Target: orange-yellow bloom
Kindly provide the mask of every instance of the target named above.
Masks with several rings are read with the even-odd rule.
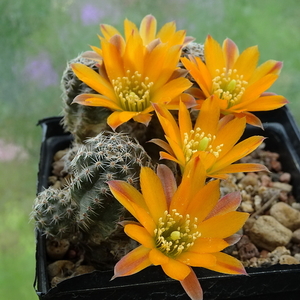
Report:
[[[129,20],[125,18],[124,25],[124,37],[127,42],[132,32],[132,31],[139,32],[140,35],[143,41],[144,45],[149,45],[153,40],[158,39],[163,43],[169,43],[172,45],[177,45],[181,44],[184,46],[195,39],[191,37],[186,37],[186,31],[182,30],[176,31],[176,26],[175,22],[170,22],[163,25],[161,29],[157,33],[157,22],[154,16],[150,15],[146,15],[142,20],[139,29],[135,24]],[[108,40],[115,35],[122,35],[115,27],[105,24],[101,24],[100,29],[104,38]]]
[[[167,109],[160,105],[154,104],[155,109],[160,122],[163,128],[167,142],[157,139],[150,140],[162,147],[166,152],[160,152],[161,158],[174,161],[180,165],[183,171],[188,162],[195,157],[199,156],[206,169],[207,176],[218,178],[226,178],[228,173],[243,172],[268,171],[264,165],[252,163],[241,163],[231,164],[254,151],[263,141],[265,137],[259,136],[253,136],[237,143],[244,132],[246,124],[245,118],[238,118],[228,115],[219,120],[220,113],[219,102],[212,96],[203,102],[203,104],[193,128],[189,110],[182,104],[180,106],[178,120],[178,125],[171,113]]]
[[[123,181],[109,181],[109,186],[114,196],[139,222],[124,222],[126,235],[142,244],[129,253],[116,264],[114,272],[114,278],[133,274],[151,265],[160,265],[165,273],[170,277],[181,282],[183,287],[192,300],[202,299],[203,293],[197,277],[191,267],[202,267],[219,272],[231,274],[246,274],[245,270],[240,261],[220,251],[230,245],[231,237],[243,226],[249,214],[235,211],[240,203],[240,196],[238,192],[227,195],[219,200],[220,192],[218,179],[205,184],[206,176],[204,168],[199,159],[195,159],[186,167],[181,184],[177,188],[172,170],[163,165],[158,166],[157,176],[154,171],[147,167],[142,167],[140,175],[141,193],[129,184]]]
[[[246,117],[247,123],[258,126],[262,126],[260,120],[250,112],[253,111],[261,111],[272,110],[281,107],[287,103],[287,100],[282,96],[264,92],[269,89],[279,76],[280,71],[282,67],[282,63],[274,60],[269,60],[257,67],[259,56],[259,52],[257,46],[249,47],[239,55],[239,51],[237,46],[232,40],[228,39],[224,41],[222,46],[210,36],[207,36],[204,47],[205,63],[202,62],[200,58],[196,57],[183,58],[182,62],[185,67],[190,73],[201,88],[203,94],[199,101],[200,107],[202,102],[211,95],[216,95],[219,99],[222,114],[227,114],[231,113],[239,117]]]
[[[102,25],[101,29],[104,37],[100,37],[101,49],[93,47],[94,53],[89,52],[85,56],[99,61],[99,73],[82,64],[73,64],[72,68],[77,77],[100,94],[80,94],[73,101],[82,105],[107,107],[114,112],[108,117],[107,123],[114,129],[132,118],[136,121],[147,125],[151,119],[151,113],[153,109],[151,103],[163,103],[176,110],[180,98],[189,106],[196,104],[194,98],[187,94],[181,94],[191,86],[191,82],[185,77],[186,72],[177,66],[181,53],[182,46],[187,42],[184,31],[176,31],[175,25],[165,25],[160,32],[156,35],[156,21],[154,17],[146,16],[142,23],[139,31],[134,24],[127,20],[125,22],[125,40],[112,26]],[[166,36],[170,33],[169,40]]]

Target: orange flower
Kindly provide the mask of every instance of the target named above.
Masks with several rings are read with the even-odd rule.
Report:
[[[219,180],[212,181],[205,185],[205,169],[198,158],[188,164],[181,183],[177,189],[174,176],[171,170],[163,165],[159,166],[156,174],[150,168],[142,167],[140,175],[141,193],[129,184],[123,181],[109,181],[109,186],[114,196],[139,222],[124,222],[126,235],[142,244],[130,252],[117,263],[114,270],[114,278],[133,274],[151,265],[160,265],[165,273],[170,277],[181,282],[183,287],[191,299],[202,299],[202,289],[196,276],[191,267],[202,267],[219,272],[231,274],[247,274],[244,268],[238,260],[220,251],[229,246],[233,235],[240,229],[248,218],[248,214],[235,211],[241,201],[239,193],[229,194],[219,200]]]
[[[186,31],[182,30],[176,31],[176,26],[175,22],[170,22],[163,25],[161,29],[157,33],[157,22],[154,16],[150,15],[146,15],[141,22],[139,30],[135,24],[127,19],[125,19],[124,24],[124,33],[125,39],[127,42],[132,32],[132,31],[139,32],[140,35],[143,41],[144,45],[150,44],[153,40],[158,39],[163,43],[169,43],[172,45],[177,45],[181,44],[184,46],[195,39],[191,37],[186,37]],[[111,38],[115,35],[122,35],[115,27],[105,24],[100,25],[100,29],[105,39],[109,40]]]
[[[170,112],[164,107],[154,103],[155,109],[160,122],[163,128],[167,142],[157,139],[150,140],[161,147],[168,152],[160,152],[161,158],[174,161],[180,165],[183,171],[188,162],[196,156],[199,156],[205,167],[207,176],[226,179],[228,173],[264,171],[268,171],[264,165],[252,163],[243,163],[231,164],[254,151],[263,141],[265,137],[259,136],[253,136],[237,143],[244,132],[246,124],[245,118],[236,118],[231,115],[226,116],[219,120],[220,113],[219,103],[213,95],[204,102],[193,129],[190,112],[182,103],[180,106],[178,120],[178,125]]]
[[[250,112],[253,111],[263,111],[272,110],[281,107],[287,103],[287,100],[282,96],[269,93],[264,93],[276,80],[279,76],[280,71],[282,67],[282,63],[274,60],[269,60],[257,67],[259,56],[259,52],[257,46],[249,47],[239,55],[239,51],[237,46],[232,40],[228,39],[224,41],[222,46],[210,36],[207,36],[204,47],[205,63],[202,62],[200,58],[196,57],[183,58],[182,62],[185,67],[191,74],[202,90],[198,96],[200,96],[199,107],[205,99],[212,95],[216,95],[219,99],[222,114],[233,114],[238,117],[246,117],[247,123],[257,126],[261,126],[260,120]]]
[[[114,129],[132,118],[136,121],[147,125],[151,119],[151,113],[153,109],[151,103],[162,103],[173,109],[177,109],[180,97],[189,107],[195,104],[194,98],[187,94],[181,94],[191,86],[191,82],[185,78],[186,71],[178,68],[177,66],[181,53],[181,47],[190,40],[185,38],[185,31],[176,31],[174,25],[166,24],[156,36],[156,19],[151,16],[146,16],[142,22],[140,31],[129,20],[125,21],[125,39],[111,26],[105,25],[101,27],[104,38],[100,36],[101,48],[93,47],[94,53],[88,52],[85,56],[99,61],[99,73],[82,64],[73,64],[72,68],[77,77],[100,94],[80,94],[73,101],[82,105],[107,107],[114,112],[108,117],[107,123]],[[166,38],[170,34],[169,39]]]

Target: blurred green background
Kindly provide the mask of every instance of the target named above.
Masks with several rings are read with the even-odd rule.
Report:
[[[169,21],[175,20],[179,29],[186,29],[188,35],[194,36],[197,42],[202,43],[208,33],[220,42],[228,37],[235,41],[241,50],[253,45],[258,45],[261,53],[261,62],[270,59],[284,61],[284,67],[280,77],[271,89],[274,93],[285,95],[290,102],[289,107],[300,125],[300,17],[300,5],[299,0],[177,0],[45,0],[16,1],[0,0],[0,64],[1,68],[0,93],[0,192],[0,299],[11,300],[26,300],[37,299],[33,287],[35,263],[35,241],[33,224],[28,220],[36,190],[36,179],[39,157],[39,150],[41,139],[41,130],[36,125],[37,121],[42,118],[61,114],[62,109],[60,83],[60,78],[68,60],[89,49],[89,45],[98,45],[99,23],[108,23],[122,30],[123,21],[126,17],[138,24],[146,14],[153,14],[157,19],[160,26]]]

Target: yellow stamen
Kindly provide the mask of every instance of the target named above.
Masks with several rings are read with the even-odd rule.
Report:
[[[218,145],[218,146],[213,149],[212,144],[216,137],[209,134],[206,135],[203,131],[202,133],[199,127],[194,130],[192,130],[188,133],[184,133],[184,139],[183,144],[186,161],[190,160],[193,154],[199,151],[205,151],[210,152],[216,156],[214,157],[218,157],[220,152],[223,145],[223,144]]]
[[[158,228],[154,230],[156,245],[157,249],[166,255],[173,258],[177,256],[181,253],[188,250],[195,243],[193,242],[202,235],[197,231],[197,217],[191,220],[189,215],[184,216],[180,214],[175,209],[170,212],[165,211],[164,216],[159,219],[158,224]]]
[[[127,111],[134,111],[139,112],[145,109],[150,106],[150,90],[154,82],[150,82],[148,77],[143,78],[137,71],[132,75],[130,70],[127,70],[127,76],[117,78],[112,80],[113,87],[123,109]]]
[[[243,75],[237,74],[237,69],[229,69],[223,68],[223,73],[218,68],[216,71],[219,75],[212,79],[213,83],[212,88],[213,88],[214,94],[218,95],[219,98],[227,101],[227,109],[234,105],[238,103],[243,95],[248,84],[248,82],[243,79]]]

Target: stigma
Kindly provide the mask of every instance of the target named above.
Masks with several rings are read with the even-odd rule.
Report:
[[[178,213],[176,209],[173,209],[171,212],[165,211],[163,216],[159,219],[157,228],[154,230],[156,247],[159,250],[164,254],[169,257],[174,258],[183,252],[187,251],[190,247],[194,245],[195,240],[201,236],[201,233],[197,229],[197,218],[191,219],[188,214],[184,216]]]
[[[130,70],[126,70],[126,76],[120,77],[116,77],[118,78],[112,80],[112,84],[116,95],[119,100],[121,107],[126,111],[133,111],[140,112],[144,110],[150,106],[150,96],[151,88],[154,82],[150,82],[148,77],[142,78],[142,75],[136,71],[132,74]]]
[[[246,89],[248,82],[243,79],[243,75],[237,74],[237,69],[228,69],[224,68],[222,73],[218,68],[216,71],[218,75],[212,80],[212,87],[215,94],[221,99],[227,101],[227,108],[229,108],[238,103],[239,103]]]

